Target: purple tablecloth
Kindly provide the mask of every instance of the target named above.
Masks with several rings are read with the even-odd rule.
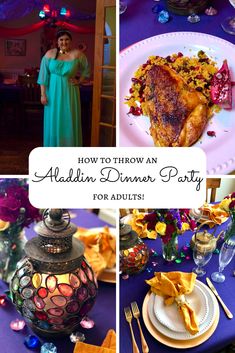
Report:
[[[187,260],[184,257],[181,264],[174,263],[170,264],[165,262],[161,255],[155,257],[151,257],[146,269],[142,273],[131,276],[126,280],[120,278],[120,353],[130,353],[132,350],[131,337],[128,323],[125,320],[123,308],[130,305],[133,300],[137,302],[141,310],[143,301],[150,287],[144,281],[153,277],[155,271],[160,271],[164,272],[175,271],[191,272],[194,266],[191,249],[187,251],[190,255],[191,259]],[[223,310],[220,305],[220,317],[218,326],[212,336],[204,343],[197,347],[183,350],[192,353],[215,353],[230,343],[235,341],[235,318],[231,320],[227,318]],[[214,284],[220,295],[235,317],[235,303],[234,297],[235,287],[235,278],[233,274],[235,258],[233,258],[232,262],[225,268],[224,273],[226,276],[226,281],[222,284]],[[180,350],[168,347],[155,340],[148,331],[141,318],[142,329],[149,347],[150,353],[172,353]],[[218,254],[213,254],[212,258],[205,268],[208,271],[206,275],[198,279],[205,283],[206,276],[210,277],[211,273],[218,270]],[[149,249],[154,249],[160,254],[162,253],[161,248],[161,242],[159,238],[156,240],[144,240]],[[187,232],[179,237],[179,249],[190,241],[193,232]],[[133,329],[139,348],[141,348],[139,333],[136,321],[133,321]],[[217,227],[216,232],[216,236],[222,229],[226,229],[228,221],[221,226]],[[154,267],[156,261],[158,265]]]
[[[228,34],[222,30],[220,23],[227,17],[230,17],[233,13],[235,16],[235,11],[228,0],[212,0],[211,3],[218,11],[217,16],[208,16],[204,14],[200,14],[201,21],[195,24],[188,23],[186,16],[182,16],[174,14],[171,14],[171,20],[165,24],[157,23],[156,16],[152,11],[152,7],[158,3],[162,8],[166,9],[166,1],[164,0],[157,2],[146,0],[125,0],[128,5],[126,12],[120,16],[120,51],[134,43],[142,40],[146,38],[160,34],[172,32],[183,31],[201,32],[217,36],[233,43],[235,43],[235,36]]]
[[[79,331],[84,333],[86,337],[86,342],[96,345],[100,345],[109,329],[115,329],[116,318],[115,303],[115,285],[113,284],[99,282],[99,290],[96,302],[93,308],[89,314],[90,318],[95,321],[95,325],[93,329],[87,330],[80,327]],[[5,353],[29,353],[29,350],[23,345],[24,337],[29,334],[33,334],[30,328],[26,328],[21,332],[15,332],[10,329],[9,325],[11,321],[21,317],[12,304],[9,301],[5,307],[0,307],[0,352]],[[77,226],[86,228],[99,227],[106,225],[106,223],[101,220],[94,214],[85,210],[71,210],[71,216],[77,216],[72,218],[72,222],[76,224]],[[58,339],[50,339],[40,338],[41,342],[53,342],[57,347],[57,353],[72,353],[74,348],[74,344],[70,342],[69,337]],[[26,229],[27,239],[31,239],[35,234],[33,227]],[[0,280],[0,295],[9,287]],[[40,349],[36,351],[40,353]]]

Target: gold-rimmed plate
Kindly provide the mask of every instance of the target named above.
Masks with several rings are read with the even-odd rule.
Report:
[[[98,281],[110,283],[116,283],[116,269],[114,268],[112,269],[105,269],[98,277]]]
[[[219,307],[217,301],[214,302],[216,313],[215,318],[213,323],[206,332],[199,336],[192,339],[178,340],[171,338],[168,337],[159,332],[156,328],[152,323],[149,316],[148,311],[148,306],[151,293],[152,292],[148,292],[144,300],[142,308],[142,314],[145,325],[147,329],[154,338],[158,341],[166,345],[167,346],[179,349],[184,349],[191,348],[197,346],[201,344],[210,338],[216,329],[217,325],[218,325],[220,312],[219,311]]]

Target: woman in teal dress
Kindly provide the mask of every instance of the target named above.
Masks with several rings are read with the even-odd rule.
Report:
[[[76,49],[71,49],[72,39],[71,33],[65,30],[60,30],[57,34],[57,40],[58,48],[48,50],[42,59],[39,73],[38,82],[41,88],[41,102],[44,106],[44,136],[43,141],[44,147],[71,147],[82,146],[81,108],[80,99],[79,85],[85,78],[89,76],[88,64],[86,56],[80,51]],[[79,79],[75,78],[79,72]]]

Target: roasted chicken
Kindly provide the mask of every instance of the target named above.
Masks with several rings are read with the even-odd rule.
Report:
[[[146,81],[146,86],[144,90],[145,102],[145,111],[150,118],[151,123],[150,132],[156,146],[168,147],[175,146],[190,146],[198,140],[204,129],[208,120],[207,101],[205,97],[201,92],[189,87],[187,83],[172,69],[165,65],[156,65],[148,71]]]

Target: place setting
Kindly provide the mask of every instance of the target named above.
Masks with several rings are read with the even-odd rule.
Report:
[[[182,276],[182,282],[188,283],[187,279],[183,279],[188,275],[195,283],[192,292],[186,295],[180,294],[176,296],[172,305],[166,306],[163,297],[155,294],[152,292],[147,294],[143,303],[143,318],[146,326],[150,333],[159,341],[169,346],[176,348],[190,348],[198,345],[202,343],[210,337],[216,329],[219,319],[219,309],[218,304],[213,294],[202,282],[195,280],[196,276],[192,273],[168,272],[168,277],[177,278],[176,288],[181,281],[180,276]],[[157,273],[162,280],[158,280],[161,286],[164,281],[165,273]],[[182,292],[189,291],[185,287]],[[169,295],[166,289],[165,296]]]
[[[139,318],[145,340],[149,350],[156,349],[162,344],[159,352],[168,352],[164,346],[179,349],[187,349],[199,346],[203,347],[197,352],[204,352],[212,345],[216,347],[214,340],[218,338],[217,331],[218,325],[226,325],[228,332],[224,334],[231,337],[232,323],[235,308],[234,303],[230,300],[234,286],[233,272],[230,265],[234,256],[234,221],[233,214],[235,194],[231,193],[215,206],[217,218],[208,216],[208,203],[199,209],[162,209],[120,210],[120,268],[121,272],[120,285],[120,300],[123,320],[131,322],[132,328],[130,337],[121,327],[121,334],[125,336],[125,343],[131,337],[132,347],[134,353],[141,351],[141,334],[134,318],[134,314],[131,310],[131,303],[136,300],[140,314]],[[220,284],[223,280],[226,284],[226,291]],[[123,343],[121,338],[121,346],[124,352]],[[207,215],[207,219],[199,220]],[[126,324],[122,323],[126,329]]]

